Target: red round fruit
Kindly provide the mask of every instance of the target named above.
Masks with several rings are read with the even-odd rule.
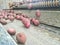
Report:
[[[20,16],[20,20],[23,20],[24,17],[22,16]]]
[[[40,21],[34,18],[32,18],[31,21],[34,25],[38,26],[40,22],[38,22]]]
[[[26,18],[27,19],[24,19],[23,23],[26,28],[29,28],[30,26],[30,20]]]
[[[12,16],[11,15],[9,19],[12,21],[14,21],[14,17]]]
[[[7,24],[6,20],[1,19],[0,23],[1,21],[1,24],[6,25]]]
[[[25,19],[23,16],[22,21],[23,24],[26,23],[26,17]]]
[[[36,12],[36,16],[39,17],[40,17],[41,13],[40,10],[37,10]]]
[[[29,28],[30,26],[30,22],[27,22],[25,25],[26,28]]]
[[[2,14],[1,16],[0,14],[0,19],[3,18]]]
[[[24,44],[26,41],[26,37],[24,33],[18,33],[16,36],[17,41],[20,43]]]
[[[34,22],[35,20],[35,18],[32,18],[31,21]]]
[[[20,20],[20,15],[16,15],[16,19],[19,20]]]
[[[15,35],[16,31],[15,29],[11,28],[10,28],[6,31],[11,35]]]
[[[13,16],[9,15],[8,18],[10,21],[14,21],[15,18]]]
[[[36,20],[32,23],[37,26],[39,25],[39,21],[37,20]]]

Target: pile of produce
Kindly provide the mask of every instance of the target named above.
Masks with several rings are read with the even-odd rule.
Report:
[[[8,24],[6,20],[10,20],[12,23],[15,19],[21,21],[23,23],[24,27],[29,28],[30,28],[31,24],[36,25],[34,26],[39,26],[40,23],[38,19],[34,18],[31,18],[25,14],[21,13],[22,12],[18,13],[14,13],[16,12],[13,10],[4,10],[0,11],[0,23],[4,25]],[[17,38],[17,42],[22,43],[24,44],[26,41],[26,35],[23,33],[18,33],[16,34],[16,32],[16,30],[12,28],[8,28],[10,29],[7,29],[7,31],[10,35],[14,35],[17,34],[16,35],[16,40]],[[39,17],[40,17],[41,13],[40,14],[40,10],[37,10],[35,14],[37,14],[34,16]],[[30,6],[29,10],[31,7],[31,5],[28,6]]]

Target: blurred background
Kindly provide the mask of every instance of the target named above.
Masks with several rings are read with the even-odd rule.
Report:
[[[0,39],[0,45],[9,45],[7,44],[12,45],[16,45],[14,44],[19,45],[60,45],[60,0],[0,0],[0,28],[2,23],[2,29],[1,27],[0,32],[3,36],[2,37],[0,36],[1,41]],[[25,44],[18,43],[16,39],[16,35],[12,35],[14,36],[10,35],[11,37],[10,38],[8,34],[10,33],[7,31],[9,28],[12,28],[15,29],[16,33],[17,34],[21,32],[23,32],[26,36],[27,40],[26,38],[27,42],[26,40]],[[25,27],[27,26],[22,23],[25,23],[24,21],[26,21],[27,20],[30,22],[25,22],[28,23],[26,24],[31,24],[29,28]],[[32,22],[33,19],[35,19],[35,23],[34,21]],[[4,31],[5,28],[5,31],[6,31],[8,32],[5,32]],[[11,31],[13,29],[9,30]],[[37,27],[36,25],[37,23]],[[23,37],[22,39],[24,39]],[[13,40],[15,41],[12,41]]]

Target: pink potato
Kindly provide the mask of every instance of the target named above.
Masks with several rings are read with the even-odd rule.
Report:
[[[30,26],[30,22],[28,21],[25,25],[26,28],[29,28]]]
[[[32,18],[31,21],[34,22],[35,20],[35,18]]]
[[[40,17],[41,13],[40,10],[37,10],[36,12],[36,16],[39,17]]]
[[[12,16],[8,16],[8,18],[10,21],[14,21],[15,18]]]
[[[26,28],[29,28],[30,26],[30,20],[26,18],[26,19],[23,20],[23,23]]]
[[[10,20],[13,21],[14,21],[14,17],[12,16],[10,16]]]
[[[37,20],[36,20],[33,22],[35,26],[38,26],[39,25],[39,21]]]
[[[12,28],[10,28],[6,31],[11,35],[15,35],[16,34],[16,30]]]
[[[3,18],[2,14],[1,16],[0,14],[0,19]]]
[[[23,20],[24,17],[22,16],[20,16],[20,20]]]
[[[7,24],[6,20],[2,19],[0,20],[1,24],[6,25]]]
[[[19,20],[20,19],[20,15],[16,15],[16,19]]]
[[[38,22],[40,21],[34,18],[32,18],[31,22],[36,26],[38,26],[40,22]]]
[[[33,7],[31,3],[28,5],[28,9],[31,9]]]
[[[26,37],[24,33],[18,33],[16,36],[17,42],[24,44],[26,41]]]

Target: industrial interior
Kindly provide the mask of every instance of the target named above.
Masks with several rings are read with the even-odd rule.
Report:
[[[0,0],[0,45],[60,45],[60,0]]]

